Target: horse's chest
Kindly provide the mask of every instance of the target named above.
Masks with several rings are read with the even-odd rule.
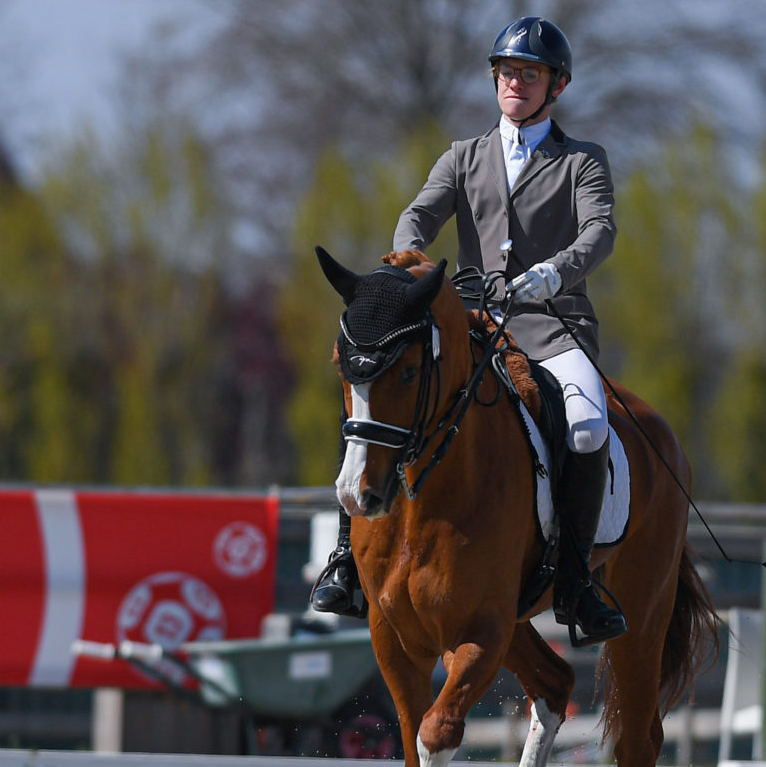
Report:
[[[414,613],[426,620],[431,620],[444,609],[451,609],[455,593],[455,571],[449,564],[449,560],[436,556],[418,555],[412,552],[397,560],[395,568],[390,566],[385,576],[379,579],[377,587],[378,604],[391,622],[396,622],[397,616]]]
[[[445,601],[449,592],[449,585],[448,580],[438,568],[426,567],[416,567],[403,572],[392,578],[385,579],[380,585],[379,598],[382,606],[392,606],[401,602],[407,602],[416,607],[432,607],[437,603]]]
[[[453,603],[455,595],[459,591],[460,571],[454,563],[464,561],[468,541],[452,527],[441,523],[433,530],[431,525],[418,528],[419,535],[409,535],[401,529],[382,545],[382,538],[368,547],[360,548],[360,567],[364,570],[373,592],[372,596],[389,619],[405,611],[434,615],[443,607],[448,607]]]

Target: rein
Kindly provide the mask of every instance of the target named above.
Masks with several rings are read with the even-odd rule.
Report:
[[[404,469],[418,460],[422,454],[422,450],[407,463],[397,465],[397,473],[406,495],[411,500],[417,496],[429,475],[445,456],[455,436],[459,433],[460,427],[470,405],[475,398],[485,372],[494,358],[500,353],[497,343],[504,333],[504,326],[500,323],[487,342],[484,352],[470,379],[459,391],[455,401],[423,446],[432,441],[440,431],[446,430],[443,438],[432,454],[430,461],[422,470],[412,485],[408,485]]]

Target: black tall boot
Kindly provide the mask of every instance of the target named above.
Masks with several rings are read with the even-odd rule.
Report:
[[[361,604],[355,603],[355,592],[361,588],[351,548],[350,537],[351,520],[343,508],[339,506],[339,530],[337,546],[330,555],[327,566],[322,570],[311,592],[310,600],[314,610],[321,612],[329,612],[341,615],[363,618],[367,615],[367,604],[362,594]]]
[[[605,490],[608,468],[609,438],[596,452],[585,454],[569,452],[564,463],[559,496],[561,500],[561,529],[559,559],[554,587],[553,606],[556,622],[570,626],[570,638],[574,646],[599,643],[619,636],[627,630],[627,623],[621,612],[606,605],[598,594],[591,579],[590,560]],[[577,640],[575,626],[581,629],[583,637]]]

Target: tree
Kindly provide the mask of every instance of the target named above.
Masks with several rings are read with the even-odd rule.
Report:
[[[498,117],[485,57],[499,28],[528,9],[519,2],[464,0],[397,0],[376,4],[319,0],[233,0],[209,6],[219,22],[195,37],[167,28],[152,60],[129,59],[125,71],[124,148],[117,163],[94,162],[84,138],[78,159],[61,168],[58,192],[72,184],[80,196],[49,197],[46,203],[55,216],[47,231],[26,231],[41,241],[44,258],[21,246],[6,295],[5,317],[36,318],[7,332],[19,354],[3,364],[13,392],[31,394],[17,410],[0,404],[0,425],[7,419],[16,438],[6,458],[24,465],[31,421],[47,411],[52,446],[66,424],[94,436],[81,444],[100,444],[94,462],[110,462],[118,443],[121,466],[185,477],[179,466],[163,468],[165,453],[142,469],[134,434],[163,417],[163,445],[182,433],[171,401],[139,396],[155,379],[193,382],[207,365],[228,402],[213,404],[219,445],[258,444],[258,456],[266,456],[275,425],[289,377],[284,357],[276,350],[258,377],[241,375],[238,362],[223,351],[233,332],[242,343],[248,294],[263,302],[262,322],[268,324],[268,292],[306,278],[295,259],[311,259],[312,244],[323,240],[343,261],[362,254],[366,265],[387,250],[397,213],[418,190],[433,159],[454,139],[485,131]],[[740,119],[744,108],[762,109],[765,10],[739,0],[726,4],[709,0],[636,8],[626,0],[548,1],[534,7],[564,28],[575,50],[575,79],[554,111],[570,134],[599,140],[607,147],[619,184],[620,244],[629,260],[648,261],[677,279],[689,273],[705,290],[706,307],[720,304],[713,241],[732,242],[727,215],[707,214],[719,204],[710,194],[700,203],[690,186],[707,187],[693,165],[656,160],[668,138],[689,135],[694,120],[726,130],[748,151],[758,119]],[[637,360],[657,366],[645,389],[695,446],[694,407],[710,405],[715,387],[711,378],[700,389],[693,365],[673,370],[674,355],[651,349],[681,348],[669,327],[690,338],[704,337],[698,302],[684,299],[674,315],[658,302],[656,315],[671,321],[641,328],[647,341],[639,357],[613,344],[612,353],[621,362]],[[154,333],[170,335],[152,310],[165,301],[180,323],[174,349],[148,344],[131,370],[113,366],[131,359],[137,338],[124,330],[140,317]],[[92,372],[78,385],[101,408],[102,418],[66,415],[54,396],[88,369]],[[279,470],[270,458],[242,463],[232,455],[213,462],[232,482]],[[67,288],[47,306],[31,308],[44,278]],[[648,272],[629,276],[646,284],[644,295],[655,302],[660,291]],[[190,305],[212,321],[182,331]],[[40,461],[53,471],[52,455],[67,451],[40,443]],[[310,269],[302,299],[313,298],[322,279]],[[429,161],[406,167],[409,140]],[[124,278],[136,295],[111,296],[112,282]],[[101,314],[87,314],[82,296],[99,296]],[[330,200],[328,181],[316,192],[318,175],[337,184],[343,195]],[[200,346],[190,371],[186,349],[196,331]],[[153,288],[130,282],[132,274],[155,275]],[[657,249],[648,255],[640,239],[653,230]],[[307,403],[298,421],[306,423],[320,403]],[[223,274],[209,265],[210,252],[226,262]],[[645,224],[624,212],[628,204],[645,213]],[[614,294],[632,298],[616,273]],[[630,330],[613,304],[614,328]],[[54,361],[56,354],[79,360],[71,368]],[[64,327],[79,342],[60,347]],[[303,370],[301,351],[293,345],[291,362]],[[724,188],[740,195],[743,183],[727,180]],[[425,137],[420,133],[429,120],[440,127]],[[109,442],[118,424],[125,430],[119,443]],[[87,323],[95,321],[111,328],[98,334]],[[732,341],[715,333],[714,350]],[[24,350],[38,349],[49,368]],[[682,399],[690,384],[697,394],[685,404]],[[662,219],[671,208],[677,216],[673,225]],[[336,406],[326,418],[336,432]],[[112,476],[110,467],[101,464],[98,476]],[[134,408],[128,419],[115,403]],[[9,233],[22,223],[14,214]],[[201,463],[189,454],[182,464]],[[650,196],[667,195],[662,205]],[[278,448],[291,453],[287,439]]]
[[[131,71],[131,82],[152,89],[165,106],[194,116],[234,191],[258,245],[258,257],[250,260],[262,269],[290,267],[283,250],[299,203],[312,184],[314,164],[331,145],[358,168],[396,159],[401,142],[427,119],[441,125],[445,139],[462,138],[486,131],[499,118],[486,58],[495,36],[508,21],[531,10],[521,2],[474,0],[392,0],[376,4],[331,0],[234,0],[216,6],[220,21],[191,48],[182,28],[158,46],[154,66],[144,61],[139,72]],[[737,143],[750,147],[758,138],[748,109],[764,107],[761,82],[766,75],[766,52],[760,42],[766,29],[766,8],[740,0],[725,4],[715,0],[637,6],[629,0],[549,0],[536,4],[533,10],[561,24],[574,49],[574,80],[554,110],[572,136],[595,139],[606,146],[618,177],[659,151],[668,137],[681,137],[696,122],[737,132]]]
[[[105,148],[94,139],[75,144],[49,168],[39,197],[17,189],[5,190],[0,201],[0,228],[4,243],[3,280],[0,284],[0,316],[4,353],[1,363],[0,427],[4,477],[49,482],[104,482],[122,484],[207,484],[223,474],[235,482],[250,478],[241,471],[246,444],[224,466],[216,450],[227,440],[221,433],[221,411],[233,406],[224,383],[234,384],[241,402],[250,386],[264,387],[247,379],[244,369],[253,370],[252,345],[235,348],[243,309],[224,293],[221,264],[228,249],[226,212],[215,188],[215,178],[201,144],[182,126],[156,126],[134,145]],[[269,336],[270,319],[251,334]],[[272,470],[260,481],[274,482]]]
[[[731,275],[729,263],[743,252],[739,219],[731,195],[732,186],[710,130],[699,128],[690,142],[670,144],[665,157],[632,174],[619,194],[617,243],[614,254],[592,278],[594,302],[601,322],[602,366],[654,406],[671,424],[690,457],[698,481],[695,491],[704,494],[716,491],[718,483],[715,465],[711,465],[705,414],[711,409],[720,383],[720,364],[729,358],[730,325],[720,303]],[[720,258],[721,253],[732,254],[726,261]]]
[[[720,257],[729,276],[727,288],[723,293],[720,314],[730,317],[735,329],[728,336],[733,339],[729,356],[720,359],[720,386],[709,421],[709,441],[711,454],[723,479],[722,497],[745,502],[762,502],[766,495],[766,475],[763,470],[763,456],[766,451],[766,360],[766,307],[762,298],[766,293],[766,181],[754,195],[751,205],[743,205],[743,227],[742,236],[736,247],[720,251]]]
[[[743,502],[762,502],[766,496],[766,479],[763,468],[763,457],[766,446],[766,406],[763,401],[766,388],[766,365],[762,347],[753,347],[739,353],[731,365],[727,367],[723,385],[712,410],[710,421],[710,440],[711,452],[716,461],[717,469],[724,479],[722,496],[727,500]]]
[[[59,310],[61,291],[65,291],[71,279],[67,254],[59,234],[47,216],[38,198],[18,185],[9,160],[4,161],[3,183],[0,187],[0,239],[3,243],[3,277],[0,281],[0,326],[2,330],[3,352],[0,361],[0,435],[0,471],[5,477],[25,478],[30,455],[42,450],[48,455],[41,480],[51,479],[67,460],[67,451],[59,437],[61,424],[65,417],[61,405],[61,387],[63,372],[57,363],[61,351],[56,339],[62,326]],[[45,291],[38,290],[41,285],[50,287]],[[43,419],[45,427],[36,428]]]

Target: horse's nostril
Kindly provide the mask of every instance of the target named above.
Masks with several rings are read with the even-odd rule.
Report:
[[[380,510],[383,504],[383,498],[373,490],[367,489],[362,492],[362,508],[365,514],[375,513]]]

